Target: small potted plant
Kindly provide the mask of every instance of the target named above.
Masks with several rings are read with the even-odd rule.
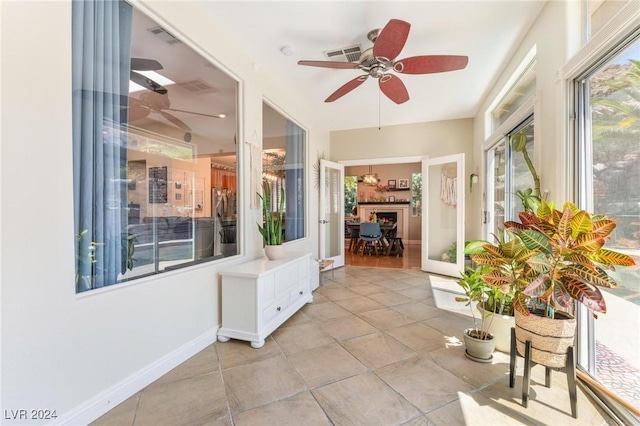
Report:
[[[271,206],[272,194],[270,183],[263,180],[263,193],[258,195],[261,199],[262,203],[263,223],[261,226],[258,222],[258,228],[263,238],[265,246],[265,254],[271,260],[280,259],[283,254],[282,245],[284,241],[283,228],[285,201],[285,191],[282,187],[276,212],[272,212]]]
[[[484,314],[484,303],[487,299],[486,294],[489,286],[482,278],[489,268],[481,266],[474,268],[468,268],[462,273],[458,283],[464,291],[466,297],[456,297],[455,300],[459,302],[465,302],[470,308],[474,326],[471,328],[464,330],[463,338],[465,343],[465,355],[472,360],[479,362],[490,362],[493,357],[493,353],[495,346],[494,336],[489,331],[493,317]],[[476,315],[474,306],[477,306],[480,311],[480,316]]]

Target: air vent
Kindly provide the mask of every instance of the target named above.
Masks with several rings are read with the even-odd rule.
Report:
[[[162,27],[157,27],[147,30],[149,31],[153,34],[155,35],[165,42],[169,44],[181,43],[180,42],[180,41]]]
[[[362,53],[361,45],[356,45],[352,46],[339,49],[324,52],[325,56],[331,61],[338,62],[359,62],[361,53]]]
[[[214,87],[200,79],[195,79],[182,82],[178,82],[177,85],[186,90],[194,94],[200,95],[201,94],[207,94],[216,93],[218,90]]]

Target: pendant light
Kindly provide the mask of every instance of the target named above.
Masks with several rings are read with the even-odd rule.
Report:
[[[378,177],[377,174],[372,173],[372,167],[370,164],[369,168],[369,172],[368,174],[364,174],[362,177],[363,184],[369,186],[373,186],[377,185],[378,181]]]

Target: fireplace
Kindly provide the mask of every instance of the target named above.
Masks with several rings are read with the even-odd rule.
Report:
[[[382,220],[384,221],[393,222],[397,222],[397,217],[398,213],[396,212],[377,212],[377,217],[378,221]]]

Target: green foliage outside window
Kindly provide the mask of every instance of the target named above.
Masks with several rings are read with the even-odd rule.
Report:
[[[351,215],[354,208],[357,204],[357,176],[345,176],[344,185],[345,211],[345,215]]]

